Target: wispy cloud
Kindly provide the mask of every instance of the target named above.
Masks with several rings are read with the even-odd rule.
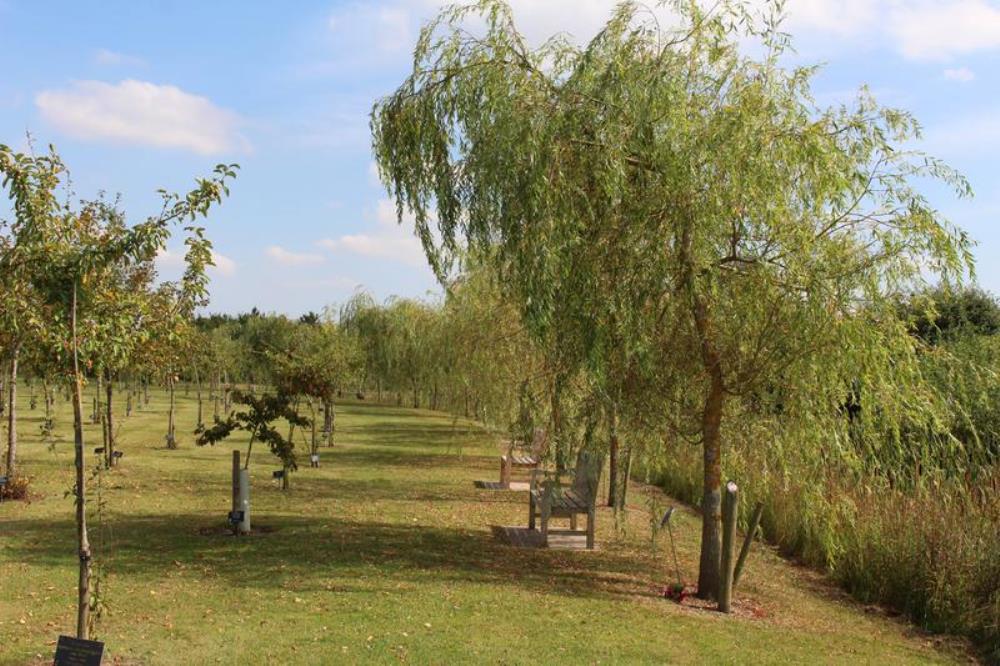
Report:
[[[1000,48],[1000,8],[983,0],[913,0],[895,4],[886,23],[890,35],[895,39],[898,49],[904,57],[917,60],[944,61],[963,54]]]
[[[117,84],[95,81],[77,81],[67,89],[42,91],[36,96],[35,102],[44,119],[69,136],[87,140],[108,140],[120,143],[187,150],[206,155],[249,151],[250,144],[238,131],[242,121],[235,113],[217,106],[207,98],[186,92],[174,86],[134,80],[126,80]]]
[[[946,79],[965,83],[973,81],[975,78],[975,73],[971,70],[965,67],[960,67],[958,68],[953,68],[945,69],[943,73]]]
[[[962,54],[1000,48],[1000,7],[995,0],[787,0],[784,28],[799,38],[800,45],[810,49],[835,50],[856,49],[859,44],[884,44],[910,60],[945,61]],[[351,4],[333,14],[329,20],[329,27],[346,54],[356,53],[355,45],[362,39],[382,55],[409,55],[419,24],[448,2],[444,0],[381,0],[376,2]],[[605,24],[618,2],[613,0],[509,0],[518,26],[530,42],[536,44],[555,33],[564,33],[578,43],[587,42]],[[662,26],[670,26],[675,15],[670,9],[651,2],[649,12]],[[749,0],[750,7],[759,12],[769,7],[767,0]],[[714,0],[702,0],[703,7],[715,6]]]
[[[299,253],[291,251],[276,245],[271,245],[265,251],[267,256],[279,264],[286,266],[302,266],[319,264],[324,262],[324,258],[322,255],[310,253]]]
[[[177,273],[184,267],[184,251],[180,249],[175,250],[163,249],[157,254],[155,262],[158,272]],[[237,265],[234,260],[222,254],[212,250],[211,254],[213,265],[208,267],[209,273],[226,277],[230,277],[236,273]]]
[[[99,65],[106,66],[125,66],[142,67],[146,65],[146,61],[139,57],[110,50],[111,49],[101,48],[96,51],[94,55],[94,62]]]
[[[413,216],[407,216],[402,225],[397,224],[395,208],[391,201],[382,198],[375,209],[374,217],[376,229],[371,233],[347,234],[334,239],[328,238],[316,242],[318,246],[334,251],[387,260],[414,267],[426,266],[426,260],[421,242],[412,234],[413,224]]]

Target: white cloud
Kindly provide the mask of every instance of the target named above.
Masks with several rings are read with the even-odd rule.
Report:
[[[375,233],[366,233],[343,235],[336,239],[321,239],[317,245],[336,252],[345,252],[362,256],[389,260],[414,267],[426,266],[426,260],[421,242],[411,232],[413,225],[413,215],[404,217],[404,225],[397,224],[395,205],[387,199],[381,199],[374,212],[376,227]]]
[[[280,264],[286,266],[296,266],[315,265],[323,262],[324,258],[322,255],[309,253],[298,253],[287,250],[277,245],[273,245],[268,247],[265,252],[271,259]]]
[[[975,73],[971,70],[965,67],[958,67],[960,68],[945,69],[943,73],[945,78],[951,80],[962,82],[964,83],[973,81],[975,78]]]
[[[214,266],[208,269],[227,277],[232,276],[236,271],[236,262],[230,258],[219,253],[213,250],[211,254]]]
[[[77,81],[67,89],[42,91],[34,99],[43,117],[61,131],[77,138],[92,140],[109,140],[123,143],[157,147],[183,149],[206,155],[249,150],[249,144],[237,131],[241,121],[236,114],[213,104],[209,99],[186,92],[176,87],[134,80],[126,80],[116,84],[94,81]]]
[[[938,61],[977,51],[1000,48],[1000,0],[787,0],[784,29],[792,33],[798,46],[810,51],[853,50],[866,45],[886,45],[908,59]],[[419,25],[434,15],[447,0],[383,0],[363,5],[355,4],[333,15],[329,22],[332,31],[349,56],[361,40],[374,44],[382,55],[410,55]],[[518,26],[533,45],[556,33],[565,33],[578,43],[587,42],[601,29],[614,10],[619,0],[509,0]],[[662,25],[670,25],[672,11],[661,7],[650,10]],[[750,6],[759,12],[768,6],[767,0],[749,0]],[[704,6],[715,6],[714,0],[701,0]]]
[[[146,62],[141,58],[131,55],[113,51],[108,49],[102,48],[97,51],[94,55],[94,60],[96,64],[106,66],[145,66]]]
[[[181,248],[177,250],[163,249],[158,252],[155,262],[158,273],[167,273],[170,278],[178,276],[184,267],[184,252]],[[209,273],[229,277],[235,274],[237,267],[236,261],[213,250],[211,254],[214,265],[208,267]]]
[[[895,40],[898,48],[904,57],[917,60],[948,60],[958,55],[1000,47],[1000,7],[982,0],[918,0],[907,2],[901,2],[889,13],[888,30]]]

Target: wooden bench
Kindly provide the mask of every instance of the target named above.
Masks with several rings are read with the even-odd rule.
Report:
[[[586,538],[586,548],[590,550],[594,549],[594,541],[597,491],[604,457],[581,449],[574,470],[560,473],[555,471],[533,470],[529,495],[529,529],[536,530],[536,518],[540,521],[541,534],[543,542],[548,544],[549,521],[553,518],[570,518],[570,530],[577,532],[577,515],[587,515]],[[570,485],[562,483],[562,476],[569,477]]]
[[[505,487],[509,486],[514,468],[537,469],[540,465],[546,451],[548,440],[546,431],[541,428],[536,428],[533,433],[532,441],[529,447],[518,446],[516,440],[510,440],[506,454],[500,456],[500,483]]]

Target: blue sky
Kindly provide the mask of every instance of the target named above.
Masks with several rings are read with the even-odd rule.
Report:
[[[210,219],[210,234],[219,256],[213,274],[211,311],[237,312],[254,306],[295,315],[345,300],[361,284],[381,299],[390,295],[419,296],[438,291],[410,229],[395,225],[394,212],[373,172],[367,117],[373,100],[392,91],[405,76],[418,28],[441,4],[433,0],[377,0],[369,2],[183,2],[159,1],[49,2],[0,0],[0,142],[22,147],[27,129],[41,146],[53,142],[71,167],[75,190],[84,197],[102,190],[122,193],[128,213],[137,219],[155,210],[157,187],[183,190],[218,162],[237,162],[243,166],[230,198]],[[815,84],[817,99],[824,104],[844,101],[866,82],[881,102],[912,110],[925,126],[924,148],[964,172],[978,196],[963,202],[938,189],[928,192],[936,206],[977,240],[978,278],[984,288],[1000,293],[1000,168],[1000,0],[789,0],[787,29],[795,34],[799,61],[827,63]],[[524,31],[535,41],[558,30],[584,41],[597,30],[613,6],[613,0],[513,0],[515,14]],[[168,275],[180,257],[174,247],[160,259],[162,271]]]

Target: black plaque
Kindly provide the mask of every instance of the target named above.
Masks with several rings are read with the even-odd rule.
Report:
[[[101,666],[104,644],[100,642],[80,639],[67,636],[59,636],[53,666]]]

